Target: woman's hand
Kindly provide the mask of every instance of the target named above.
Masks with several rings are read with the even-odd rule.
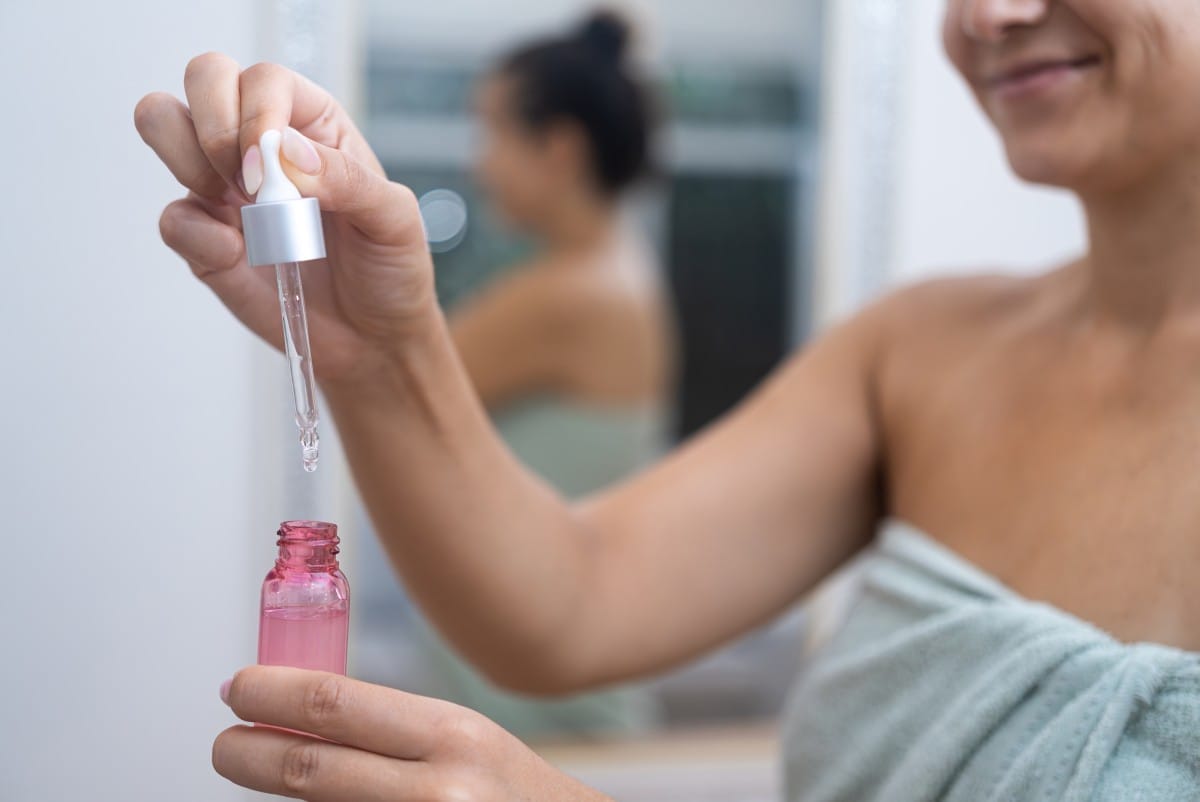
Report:
[[[431,263],[415,198],[407,188],[388,181],[376,157],[348,116],[328,93],[299,75],[274,64],[258,64],[244,71],[227,56],[211,53],[195,57],[187,66],[184,82],[188,106],[166,93],[149,94],[136,105],[135,123],[139,133],[188,191],[188,196],[167,206],[159,222],[163,239],[249,328],[279,348],[282,342],[278,300],[271,268],[247,266],[240,224],[240,207],[251,201],[263,176],[258,141],[265,130],[284,130],[283,159],[286,172],[305,197],[317,197],[325,214],[328,263],[306,265],[304,279],[315,371],[322,380],[331,381],[371,372],[379,363],[377,359],[404,342],[406,333],[428,324],[437,314]]]
[[[234,726],[220,734],[213,745],[213,765],[222,776],[248,788],[316,802],[388,802],[452,800],[456,802],[546,801],[565,802],[598,802],[607,798],[552,768],[510,734],[478,714],[457,705],[368,684],[337,675],[282,667],[254,666],[241,671],[222,690],[222,697],[240,718],[272,727]],[[283,731],[273,727],[310,732],[326,741]]]

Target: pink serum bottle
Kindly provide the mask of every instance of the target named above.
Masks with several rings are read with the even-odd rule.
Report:
[[[346,674],[349,610],[349,586],[337,560],[339,539],[336,524],[310,521],[283,522],[278,532],[278,558],[262,584],[258,663],[264,665],[280,665]]]

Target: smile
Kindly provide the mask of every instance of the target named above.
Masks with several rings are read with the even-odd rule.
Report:
[[[1100,57],[1089,56],[1071,60],[1044,60],[1027,62],[1002,72],[998,75],[985,81],[986,88],[994,96],[1003,100],[1016,100],[1030,98],[1044,94],[1063,85],[1072,79],[1100,64]]]

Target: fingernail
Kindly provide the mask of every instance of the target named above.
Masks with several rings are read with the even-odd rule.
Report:
[[[293,128],[289,127],[283,131],[281,148],[284,156],[298,169],[306,174],[315,175],[321,171],[321,158],[311,141]]]
[[[232,683],[232,679],[227,679],[221,684],[219,692],[220,697],[223,703],[229,706],[229,696]]]
[[[263,178],[263,163],[261,153],[258,145],[253,145],[246,151],[242,165],[242,180],[246,193],[251,196],[255,195],[260,188]]]

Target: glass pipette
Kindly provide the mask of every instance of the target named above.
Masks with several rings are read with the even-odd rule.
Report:
[[[261,135],[260,146],[263,163],[263,180],[254,204],[242,207],[243,229],[248,261],[252,266],[274,265],[280,305],[284,345],[290,371],[295,407],[295,421],[300,430],[303,464],[306,471],[315,471],[318,459],[318,418],[316,391],[299,263],[324,258],[326,254],[319,205],[315,198],[303,198],[283,172],[279,154],[281,139],[281,131],[271,130]]]
[[[275,270],[280,303],[285,351],[289,365],[295,406],[295,420],[300,432],[303,467],[308,473],[316,470],[319,453],[319,440],[317,429],[319,420],[303,290],[299,265],[295,262],[275,264]]]

